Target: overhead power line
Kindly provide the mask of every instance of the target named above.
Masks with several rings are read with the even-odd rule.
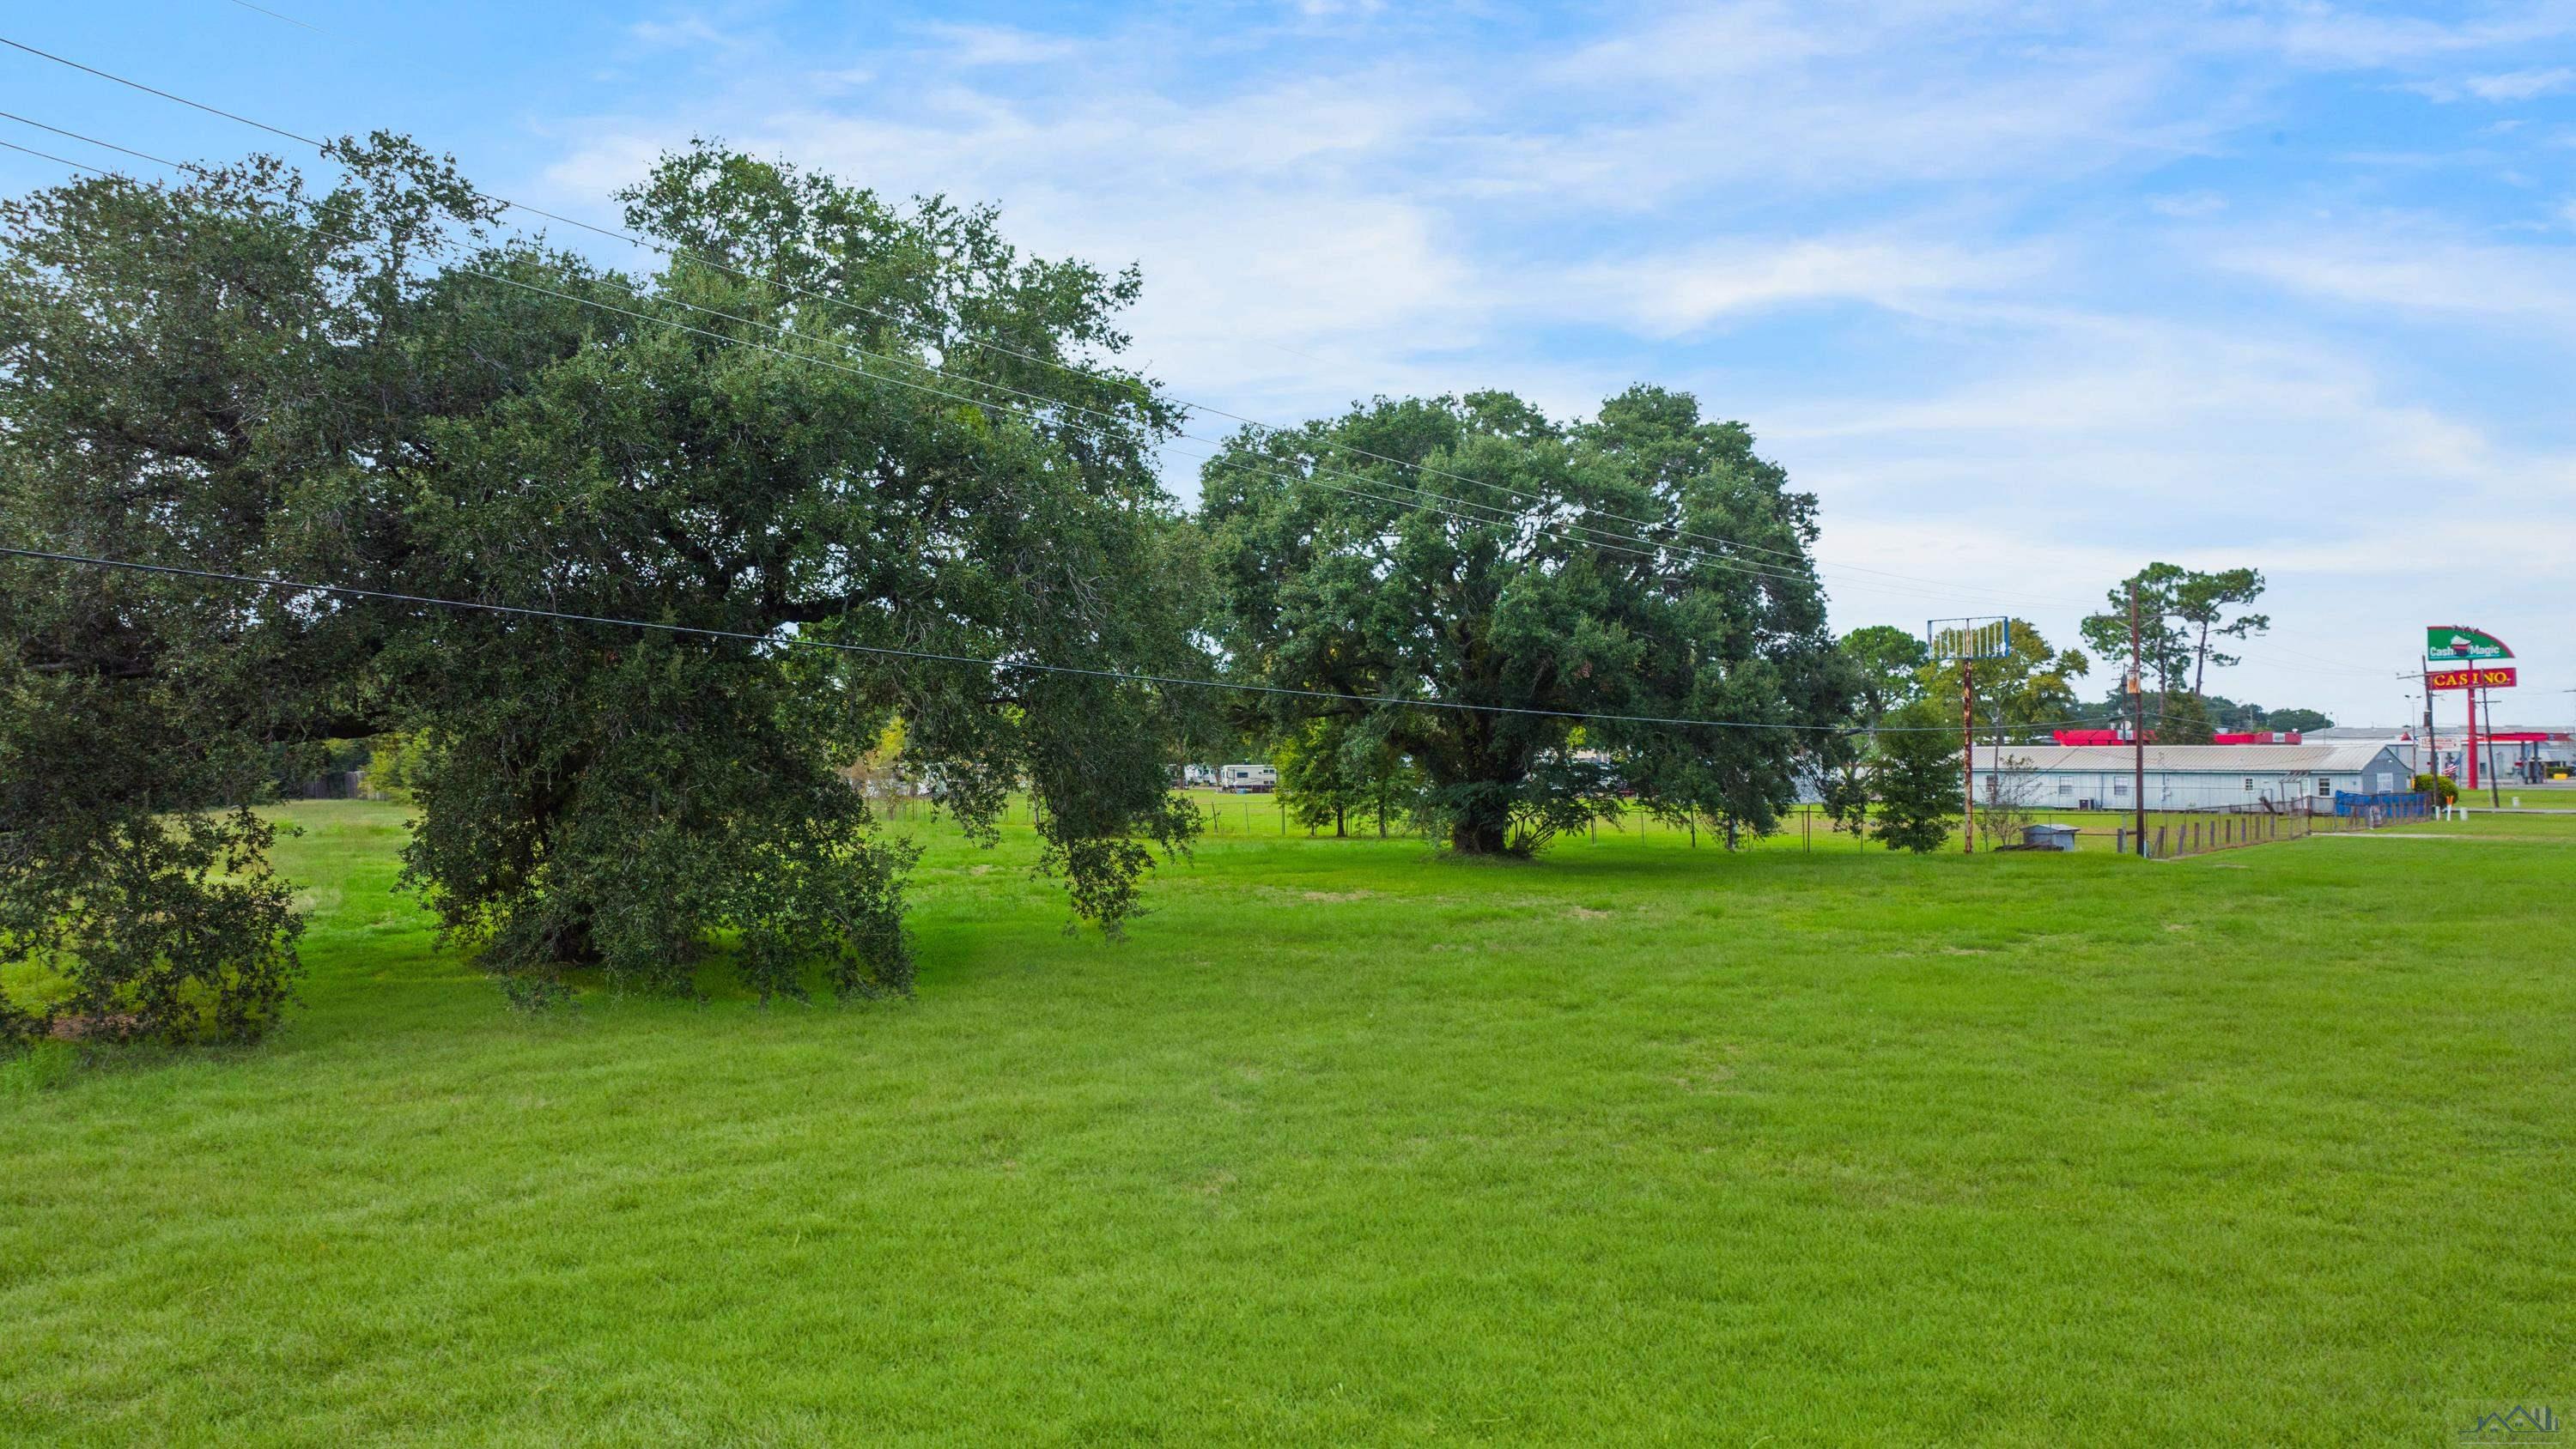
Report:
[[[1793,550],[1785,550],[1676,527],[1672,531],[1677,539],[1699,539],[1728,548],[1795,561],[1797,573],[1764,567],[1740,558],[1716,558],[1684,543],[1667,544],[1644,538],[1623,541],[1684,556],[1696,556],[1749,574],[1786,580],[1816,578],[1826,573],[1867,575],[1923,587],[1906,588],[1880,583],[1858,585],[1883,592],[1951,600],[1967,594],[1997,599],[2015,599],[2100,612],[2096,603],[2069,598],[1972,587],[1963,590],[1953,582],[1852,565],[1825,565]],[[840,308],[861,312],[899,323],[910,320],[901,314],[775,278],[760,278],[716,258],[554,212],[506,197],[477,190],[472,195],[497,207],[517,210],[671,257],[684,257],[743,279],[769,285]],[[1,35],[0,44],[100,79],[302,144],[328,156],[327,142],[70,59]],[[1552,500],[1430,465],[1353,448],[1345,450],[1359,456],[1486,488],[1529,502],[1552,504]],[[2262,659],[2273,667],[2314,674],[2326,673],[2377,678],[2383,671],[2327,662],[2323,657],[2284,647],[2282,652],[2313,662],[2302,664],[2253,651],[2244,651],[2245,657]],[[1023,351],[988,338],[975,338],[976,345],[1094,381],[1133,382],[1142,380],[1106,377],[1094,371],[1039,354]],[[190,170],[198,169],[13,115],[9,118],[161,165]],[[1273,434],[1291,431],[1210,406],[1176,398],[1171,401],[1186,409],[1229,419]],[[1642,529],[1668,527],[1577,504],[1563,504],[1574,509]],[[1316,464],[1316,469],[1409,493],[1422,492],[1363,475],[1339,473]],[[11,148],[80,170],[93,171],[97,169],[14,144]],[[1612,547],[1594,540],[1574,538],[1541,527],[1536,532],[1565,541]],[[1096,412],[1066,399],[1048,399],[1053,406]],[[899,359],[900,364],[952,376],[917,360]],[[1481,504],[1465,499],[1448,499],[1466,506],[1503,510],[1501,505]],[[978,379],[975,384],[1030,395],[1006,385]],[[1347,489],[1336,490],[1390,504],[1393,500]],[[1578,523],[1561,525],[1600,535],[1606,531]],[[1220,447],[1221,443],[1183,432],[1182,437]],[[1475,517],[1433,508],[1455,518]],[[981,406],[1003,406],[967,398]]]
[[[775,278],[756,277],[717,258],[571,217],[510,198],[476,190],[471,193],[479,200],[571,226],[667,256],[683,257],[747,280],[757,281],[831,305],[901,322],[910,320],[900,314]],[[329,143],[149,85],[1,36],[0,43],[98,78],[289,139],[326,154]],[[1801,553],[1676,527],[1677,537],[1789,560],[1808,572],[1822,572],[1822,567]],[[1487,488],[1524,501],[1546,503],[1550,500],[1467,475],[1352,447],[1349,453]],[[1108,380],[1089,370],[979,337],[977,345],[1096,381]],[[1955,588],[1942,581],[1853,566],[1837,566],[1835,571],[1865,573],[1950,591],[1925,597],[1955,597]],[[1173,398],[1183,408],[1237,421],[1273,434],[1291,431],[1212,407]],[[1641,529],[1666,526],[1578,504],[1582,511]],[[1221,444],[1184,433],[1197,441]]]
[[[167,168],[195,172],[203,169],[127,147],[84,133],[70,130],[9,111],[0,110],[0,117],[30,127]],[[97,168],[70,161],[61,161],[68,167],[101,175],[109,174]]]
[[[1668,553],[1780,582],[1809,582],[1808,576],[1770,571],[1734,560],[1710,557],[1691,549],[1669,548],[1649,540],[1608,535],[1573,524],[1549,525],[1472,500],[1453,499],[1362,475],[1322,468],[1303,475],[1244,460],[1228,460],[1226,465],[1289,482],[1301,482],[1400,508],[1414,508],[1485,526],[1528,526],[1537,534],[1572,544],[1652,559]],[[981,407],[988,407],[1044,425],[1056,422],[1027,409],[891,377],[884,373],[778,347],[459,264],[458,272],[643,322],[670,327],[728,345],[744,346],[792,361],[816,364]],[[659,295],[656,299],[691,311],[794,336],[793,329]],[[1423,500],[1456,503],[1464,507],[1495,509],[1492,514],[1463,513],[1428,501],[1410,501],[1323,481],[1332,477],[1347,478]],[[850,349],[871,358],[921,370],[972,386],[981,382],[890,355]],[[1065,424],[1100,437],[1102,428]],[[1004,387],[1023,396],[1044,397]]]
[[[1400,509],[1415,509],[1482,526],[1528,527],[1534,535],[1651,560],[1667,554],[1772,581],[1809,583],[1814,577],[1741,560],[1716,557],[1697,549],[1607,532],[1587,525],[1526,518],[1502,505],[1454,497],[1317,464],[1305,475],[1236,458],[1227,466],[1292,483],[1300,482]],[[456,272],[642,322],[678,329],[729,346],[744,346],[791,361],[818,365],[964,403],[1008,413],[1043,426],[1067,426],[1105,438],[1124,436],[1106,427],[1061,420],[1008,404],[884,375],[883,371],[781,348],[458,263]],[[968,386],[989,387],[1053,407],[1123,423],[1117,414],[984,379],[962,377],[916,359],[878,352],[834,339],[844,353],[912,369]],[[175,170],[203,175],[204,169],[2,111],[1,116]],[[793,339],[802,336],[785,323],[770,323],[657,292],[653,301]],[[326,239],[358,242],[366,237],[299,222],[292,223]],[[1406,495],[1403,499],[1328,482],[1337,477]],[[1218,448],[1222,443],[1183,432],[1182,437]],[[62,160],[80,170],[107,175],[97,169]],[[1460,512],[1460,508],[1490,510],[1482,513]],[[1220,459],[1222,454],[1206,454],[1203,461]]]
[[[1230,465],[1289,482],[1302,481],[1337,492],[1402,509],[1416,509],[1483,526],[1527,524],[1535,535],[1650,559],[1658,555],[1648,550],[1663,546],[1650,544],[1645,548],[1631,547],[1628,539],[1568,535],[1510,513],[1500,507],[1464,499],[1454,499],[1359,474],[1336,474],[1412,496],[1408,498],[1390,498],[1378,493],[1336,485],[1310,475],[1298,475],[1238,460]],[[728,345],[746,346],[792,361],[815,363],[867,378],[977,406],[994,408],[1045,425],[1055,421],[1012,406],[896,378],[865,368],[770,346],[588,298],[461,265],[459,271],[494,282],[542,294],[636,320],[674,327]],[[848,347],[859,355],[907,366],[970,385],[991,385],[1016,395],[1115,420],[1115,415],[978,379],[960,378],[915,360]],[[161,157],[0,110],[3,117],[165,167],[202,174],[203,168]],[[654,299],[746,326],[765,327],[784,338],[798,335],[782,324],[770,324],[663,295]],[[1734,559],[1702,559],[1707,562],[1769,578],[1798,578],[1793,575],[1774,574]],[[13,144],[12,148],[97,175],[113,174]],[[299,221],[294,224],[329,239],[351,241],[365,239]],[[1465,507],[1494,509],[1497,516],[1459,512],[1426,500],[1462,503]],[[1094,427],[1082,429],[1106,437],[1106,430]],[[1586,535],[1597,535],[1600,531],[1584,529]],[[1696,551],[1675,549],[1688,555]]]
[[[68,167],[74,170],[103,175],[109,174],[98,169],[45,152],[11,142],[0,141],[0,147]]]
[[[479,190],[471,194],[496,206],[517,210],[668,256],[688,258],[747,280],[759,281],[833,305],[900,322],[908,320],[899,314],[776,279],[757,278],[718,259]],[[137,81],[1,36],[0,43],[86,74],[303,144],[327,155],[328,143]],[[1830,572],[1866,574],[1930,588],[1898,589],[1885,584],[1868,585],[1882,591],[1931,598],[1958,598],[1963,591],[1952,582],[1851,565],[1836,565]],[[1686,530],[1676,530],[1679,537],[1700,539],[1726,547],[1795,560],[1804,570],[1820,576],[1828,567],[1797,553]],[[1545,501],[1491,482],[1359,449],[1349,450],[1357,454],[1492,489],[1528,501]],[[977,339],[977,345],[1098,381],[1101,375],[1042,355],[1014,349],[990,339]],[[1964,593],[1997,599],[2012,599],[2097,610],[2094,602],[2000,590],[1969,588]],[[2376,677],[2380,671],[2341,665],[2295,665],[2271,658],[2275,666],[2304,672]],[[1176,398],[1178,405],[1274,433],[1287,431],[1257,420]],[[1661,527],[1599,510],[1583,510],[1639,528]],[[1727,562],[1755,573],[1740,560]]]
[[[96,68],[1,35],[0,44],[63,66],[209,114],[225,119],[320,150],[325,148],[325,142]]]
[[[291,16],[250,3],[250,0],[230,0],[237,6],[304,29],[319,34],[328,34],[318,27]]]
[[[0,556],[254,587],[284,593],[311,593],[443,609],[625,628],[676,635],[716,638],[768,646],[795,646],[866,655],[962,665],[997,672],[1019,671],[1106,679],[1147,685],[1206,689],[1485,714],[1708,729],[1764,730],[1843,735],[1873,732],[1860,727],[1556,710],[1310,689],[988,657],[808,638],[800,634],[764,633],[416,594],[398,591],[161,564],[59,551],[0,546]],[[1955,726],[1878,728],[1877,733],[1931,732],[1949,734]],[[2026,726],[2031,729],[2077,725],[2082,721],[2061,721]]]

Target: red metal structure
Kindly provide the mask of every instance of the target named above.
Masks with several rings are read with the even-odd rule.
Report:
[[[2119,730],[2103,729],[2060,729],[2051,733],[2054,743],[2065,746],[2114,746],[2129,742]],[[2303,742],[2300,732],[2258,732],[2225,732],[2213,734],[2211,743],[2226,745],[2245,745],[2268,744],[2296,745]],[[2153,743],[2153,735],[2150,731],[2147,742]]]
[[[2466,699],[2467,719],[2464,757],[2465,771],[2465,788],[2472,793],[2479,787],[2478,740],[2478,691],[2474,689],[2463,690]]]

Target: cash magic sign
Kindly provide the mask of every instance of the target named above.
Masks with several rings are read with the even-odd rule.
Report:
[[[2510,666],[2427,670],[2425,677],[2428,687],[2435,690],[2457,690],[2511,688],[2517,684],[2517,670]]]
[[[2481,630],[2460,626],[2428,626],[2425,658],[2431,662],[2470,662],[2514,658],[2513,651],[2497,638]]]

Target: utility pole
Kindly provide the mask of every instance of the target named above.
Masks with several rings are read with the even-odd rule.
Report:
[[[2487,774],[2491,792],[2491,803],[2497,808],[2501,808],[2500,782],[2498,778],[2492,751],[2492,737],[2496,730],[2491,691],[2483,691],[2485,699],[2490,738]]]
[[[2142,659],[2136,583],[2133,578],[2129,586],[2129,602],[2132,661],[2127,683],[2132,715],[2133,759],[2133,796],[2134,824],[2139,853],[2143,856],[2147,853],[2143,788],[2143,752],[2144,744]]]
[[[2439,758],[2434,735],[2434,692],[2430,685],[2429,661],[2425,664],[2422,674],[2424,704],[2423,731],[2418,753],[2419,774],[2430,776],[2439,773]]]
[[[2004,658],[2011,652],[2011,620],[2006,616],[1927,621],[1925,638],[1928,652],[1935,662],[1957,662],[1960,670],[1962,834],[1963,853],[1975,853],[1975,713],[1974,662],[1980,658]]]
[[[2464,762],[2465,788],[2473,792],[2479,782],[2478,751],[2478,691],[2473,686],[2463,691],[2466,708],[2466,733],[2464,741]]]
[[[1973,700],[1973,661],[1963,652],[1961,659],[1963,718],[1963,852],[1973,854],[1974,844]]]

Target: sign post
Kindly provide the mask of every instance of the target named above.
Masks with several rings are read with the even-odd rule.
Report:
[[[2477,720],[2481,694],[2496,687],[2513,687],[2517,679],[2515,667],[2484,662],[2514,659],[2513,651],[2497,637],[2475,627],[2455,626],[2427,626],[2424,675],[2429,730],[2434,691],[2452,689],[2463,691],[2466,708],[2466,730],[2463,753],[2464,788],[2473,791],[2479,786],[2480,766]],[[2489,725],[2493,729],[2492,694],[2488,695]]]
[[[2466,725],[2464,755],[2465,789],[2473,793],[2479,783],[2478,740],[2478,694],[2475,689],[2464,690],[2466,706]]]
[[[2485,695],[2490,738],[2488,748],[2489,754],[2485,763],[2492,804],[2501,808],[2500,782],[2498,778],[2496,763],[2493,757],[2493,735],[2497,732],[2491,694],[2482,688],[2479,692]]]

